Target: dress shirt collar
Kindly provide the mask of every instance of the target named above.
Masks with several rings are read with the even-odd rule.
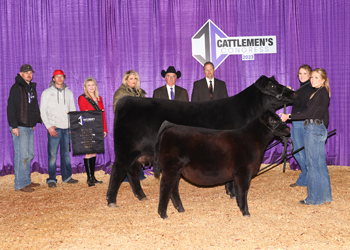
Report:
[[[171,96],[170,92],[171,94],[171,89],[170,88],[173,88],[174,97],[175,99],[175,85],[174,85],[171,87],[167,84],[166,85],[166,86],[168,94],[169,100],[171,100]]]
[[[210,82],[208,81],[212,81],[212,87],[214,93],[214,79],[216,78],[214,78],[210,80],[208,78],[204,78],[206,79],[208,88],[209,88]]]

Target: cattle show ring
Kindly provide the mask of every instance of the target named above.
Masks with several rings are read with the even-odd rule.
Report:
[[[348,235],[350,188],[341,184],[344,180],[349,180],[348,169],[340,166],[329,166],[335,203],[319,206],[300,206],[297,201],[307,194],[306,187],[298,187],[291,192],[289,185],[296,179],[298,172],[284,169],[282,158],[273,166],[261,163],[266,148],[274,136],[287,136],[291,130],[273,112],[295,99],[295,92],[281,85],[272,77],[261,76],[255,83],[237,95],[209,103],[175,103],[165,100],[124,98],[117,110],[114,128],[125,133],[115,133],[116,142],[121,142],[121,146],[116,146],[116,153],[127,157],[116,157],[131,165],[128,170],[119,166],[126,163],[115,161],[110,178],[100,170],[96,175],[104,183],[89,189],[85,184],[85,174],[74,175],[81,183],[71,188],[59,183],[57,189],[38,188],[35,195],[26,195],[10,190],[10,184],[0,186],[2,208],[7,218],[2,217],[0,246],[4,249],[16,242],[14,249],[48,249],[51,245],[56,249],[227,249],[347,249]],[[232,120],[224,118],[218,123],[205,115],[219,106],[236,108],[218,109],[235,113]],[[154,177],[152,171],[141,183],[138,179],[140,166],[153,165],[153,161],[158,161],[156,176],[167,175],[165,181]],[[128,133],[127,129],[132,130],[136,119],[144,126],[138,128],[139,133]],[[161,150],[172,151],[180,162],[173,165],[173,160]],[[37,182],[45,181],[45,175],[33,173],[31,178]],[[230,158],[224,157],[226,147],[238,153]],[[191,133],[199,143],[191,150]],[[3,183],[13,183],[13,176],[4,176]],[[195,137],[198,129],[205,132],[205,137]],[[185,159],[191,159],[189,167],[182,168],[181,164],[187,164]],[[245,105],[237,105],[245,100],[256,100]],[[126,173],[131,183],[121,182]],[[133,143],[123,144],[125,135]],[[156,156],[148,150],[155,146]],[[234,174],[236,168],[242,169],[241,174]],[[107,192],[107,204],[102,194]],[[242,106],[251,111],[241,112]],[[255,148],[260,139],[264,143]],[[181,145],[177,152],[172,148]],[[265,171],[257,175],[259,168]],[[140,114],[128,110],[139,110]],[[167,115],[169,110],[173,111],[171,116]],[[171,121],[185,126],[174,125]],[[154,122],[152,126],[145,120]],[[130,145],[138,145],[136,150]],[[245,117],[237,118],[243,113]],[[205,128],[195,128],[200,125]]]
[[[0,117],[0,250],[350,250],[350,0],[50,0],[0,0],[0,71],[2,90]]]

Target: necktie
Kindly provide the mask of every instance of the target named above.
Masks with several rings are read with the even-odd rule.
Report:
[[[210,98],[212,101],[213,97],[213,90],[212,81],[209,81],[210,85],[209,83],[209,90]]]
[[[171,100],[174,100],[174,95],[173,88],[170,88],[171,90],[170,94]]]

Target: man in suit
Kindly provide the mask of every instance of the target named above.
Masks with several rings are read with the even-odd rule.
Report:
[[[225,98],[229,97],[228,96],[227,90],[225,82],[218,79],[214,78],[214,72],[215,72],[213,63],[211,62],[206,62],[204,65],[204,70],[205,78],[202,79],[194,82],[194,85],[192,93],[191,100],[192,102],[207,101],[220,99]]]
[[[177,79],[181,77],[181,72],[175,70],[174,66],[169,66],[167,70],[168,71],[162,70],[161,75],[165,78],[166,84],[167,85],[158,88],[154,90],[153,94],[153,98],[167,99],[172,100],[187,101],[188,103],[189,99],[188,94],[186,89],[180,87],[175,85],[177,80]]]

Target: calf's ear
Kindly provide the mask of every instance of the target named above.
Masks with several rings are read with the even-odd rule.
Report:
[[[276,81],[275,77],[273,76],[269,78],[272,79],[270,80]]]

